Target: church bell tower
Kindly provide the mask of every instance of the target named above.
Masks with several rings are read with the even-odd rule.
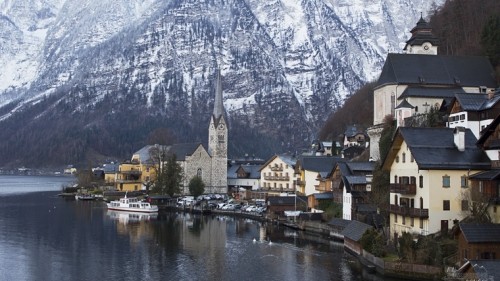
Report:
[[[222,85],[220,71],[218,71],[217,76],[215,96],[214,109],[210,120],[209,129],[208,152],[211,157],[212,166],[211,169],[212,173],[211,178],[211,187],[207,187],[213,192],[220,193],[227,193],[227,156],[228,134],[226,121],[224,115],[225,112],[223,103],[222,92]]]

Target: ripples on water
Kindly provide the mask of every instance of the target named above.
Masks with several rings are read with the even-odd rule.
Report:
[[[70,181],[66,178],[50,177],[0,177],[0,280],[243,280],[361,280],[360,275],[353,272],[340,244],[312,236],[307,238],[304,233],[260,223],[250,220],[219,216],[196,216],[178,213],[161,214],[155,217],[107,211],[103,202],[89,202],[69,201],[56,197],[62,186]]]

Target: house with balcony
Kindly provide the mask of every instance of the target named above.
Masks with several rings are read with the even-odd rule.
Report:
[[[469,260],[477,261],[480,260],[500,260],[500,224],[482,223],[460,223],[454,231],[454,237],[458,242],[457,261],[461,267],[463,265]]]
[[[278,195],[282,193],[294,193],[296,190],[296,183],[295,172],[296,158],[293,156],[285,154],[280,154],[272,157],[261,166],[259,170],[260,174],[260,189],[266,192],[270,195]]]
[[[383,162],[383,169],[390,172],[390,225],[391,237],[396,240],[404,232],[419,235],[426,235],[435,233],[439,231],[447,232],[454,224],[464,218],[465,214],[462,210],[461,194],[468,186],[468,179],[470,175],[490,169],[490,161],[485,152],[476,146],[477,140],[471,130],[460,127],[454,129],[448,128],[425,128],[399,127],[394,135],[390,149]]]
[[[478,140],[481,136],[481,132],[500,114],[500,93],[495,94],[494,90],[489,90],[488,93],[482,94],[473,94],[467,93],[455,94],[453,99],[448,107],[448,118],[447,127],[452,128],[459,126],[471,129]],[[483,88],[482,91],[486,92],[487,88]]]
[[[327,190],[328,185],[323,182],[323,179],[332,171],[335,166],[337,162],[342,162],[346,160],[340,157],[322,156],[306,156],[302,155],[297,162],[296,170],[299,177],[297,189],[301,194],[308,196],[317,193],[328,192],[332,190]]]

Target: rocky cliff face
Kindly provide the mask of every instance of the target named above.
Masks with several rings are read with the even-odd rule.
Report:
[[[206,142],[208,122],[212,107],[215,88],[215,72],[220,68],[223,76],[224,102],[230,126],[230,154],[255,153],[264,157],[270,154],[295,149],[308,143],[329,114],[342,104],[343,99],[367,81],[376,80],[387,51],[399,51],[421,13],[430,10],[433,1],[385,0],[374,1],[310,0],[173,0],[169,1],[141,0],[38,0],[22,1],[0,0],[0,116],[4,130],[0,134],[0,155],[8,162],[41,164],[49,162],[62,164],[94,158],[99,155],[125,157],[143,145],[160,128],[166,128],[179,142],[196,141]]]

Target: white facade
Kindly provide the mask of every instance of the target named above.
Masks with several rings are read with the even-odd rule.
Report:
[[[346,189],[344,186],[343,191],[343,205],[342,203],[343,209],[343,219],[348,220],[352,220],[352,195],[346,191]]]

